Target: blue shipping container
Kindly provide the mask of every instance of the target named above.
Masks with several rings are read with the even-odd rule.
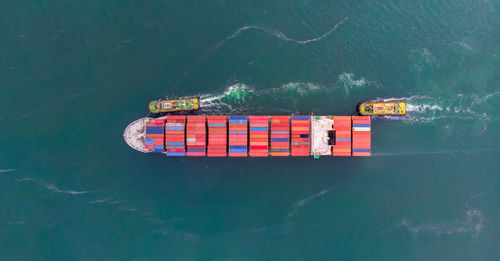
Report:
[[[231,124],[240,123],[247,123],[247,121],[245,120],[229,120],[230,125]]]
[[[184,127],[180,127],[176,126],[178,127],[166,127],[166,130],[176,131],[180,131],[184,130]]]
[[[309,120],[309,116],[292,116],[292,120]]]
[[[164,128],[162,127],[147,127],[146,130],[146,134],[163,134],[164,132]]]
[[[184,142],[166,142],[165,144],[168,146],[172,145],[173,146],[177,145],[180,146],[184,145]]]
[[[169,156],[186,156],[185,152],[167,152],[166,155]]]
[[[245,149],[230,149],[229,152],[236,153],[247,153],[247,150]]]
[[[229,148],[232,149],[245,149],[248,147],[244,145],[230,145]]]
[[[247,134],[247,131],[235,131],[231,130],[230,129],[229,134]]]
[[[352,152],[370,152],[370,149],[352,149]]]
[[[206,150],[204,149],[189,149],[186,151],[191,152],[206,152]]]
[[[208,127],[226,127],[226,124],[224,123],[210,123],[209,122]]]
[[[267,131],[268,129],[268,127],[250,127],[250,130],[253,131]]]
[[[370,124],[353,124],[353,127],[370,127]]]
[[[166,147],[169,149],[183,149],[186,147],[182,146],[173,145],[175,146],[173,146],[167,145]]]
[[[289,131],[271,131],[271,134],[289,134]]]
[[[229,119],[245,119],[245,121],[247,116],[229,116]]]

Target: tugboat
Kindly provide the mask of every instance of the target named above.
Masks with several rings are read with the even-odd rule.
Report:
[[[199,101],[199,97],[191,97],[187,98],[184,98],[168,100],[155,100],[150,102],[148,107],[151,113],[164,113],[168,112],[189,111],[194,111],[200,109]]]
[[[366,101],[359,104],[358,108],[358,112],[360,115],[373,116],[404,116],[406,113],[406,101],[402,100],[369,100],[371,101]]]

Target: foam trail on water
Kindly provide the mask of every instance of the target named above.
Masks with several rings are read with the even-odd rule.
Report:
[[[330,188],[326,188],[328,189],[321,190],[321,191],[310,196],[301,200],[297,201],[294,205],[293,209],[292,210],[288,215],[288,217],[292,217],[300,208],[304,206],[309,202],[314,199],[322,196],[329,192],[332,189]]]
[[[17,169],[0,169],[0,173],[5,173],[17,171]]]
[[[337,80],[337,84],[345,90],[345,96],[349,95],[349,93],[351,89],[362,88],[368,83],[364,78],[355,79],[354,74],[352,73],[343,72],[343,73],[339,75]],[[377,88],[379,87],[376,84]]]
[[[207,112],[219,112],[223,111],[230,112],[234,113],[239,112],[245,108],[241,103],[245,102],[245,100],[254,95],[254,89],[245,84],[241,83],[237,83],[230,86],[225,89],[223,93],[219,94],[208,94],[200,95],[200,105],[202,109]],[[234,104],[238,104],[238,106],[233,106]]]
[[[222,94],[215,94],[217,95],[210,94],[200,95],[200,101],[202,106],[209,106],[213,104],[214,102],[219,101],[225,98],[229,98],[237,100],[243,100],[247,97],[252,93],[254,92],[254,89],[245,84],[241,83],[237,83],[226,88]]]
[[[403,227],[407,229],[412,233],[416,235],[421,234],[428,234],[437,236],[446,235],[458,234],[471,233],[473,237],[478,237],[481,233],[484,227],[484,219],[483,215],[481,211],[475,208],[467,208],[465,215],[462,219],[457,219],[453,221],[447,222],[430,222],[422,224],[417,225],[413,225],[413,221],[404,218],[393,228],[386,232],[392,231],[394,228]]]
[[[106,198],[104,199],[100,199],[89,202],[89,204],[93,205],[96,204],[100,204],[108,202],[112,199],[110,198]]]
[[[330,92],[338,88],[328,89],[310,82],[306,83],[294,82],[290,82],[274,88],[269,88],[257,90],[243,83],[234,84],[226,88],[222,93],[214,94],[203,94],[199,95],[202,110],[206,112],[223,114],[228,113],[256,113],[260,112],[271,113],[282,113],[293,114],[300,113],[299,108],[306,110],[309,114],[310,109],[297,105],[298,102],[320,97],[324,97]]]
[[[224,45],[228,41],[238,36],[239,34],[248,30],[259,30],[272,35],[281,40],[293,42],[299,44],[305,44],[318,41],[323,39],[328,36],[332,33],[337,30],[337,28],[345,22],[349,18],[347,17],[342,20],[336,24],[328,31],[322,35],[318,37],[304,40],[299,40],[288,37],[285,33],[269,28],[255,25],[251,25],[238,28],[235,32],[227,37],[218,44],[216,45],[215,49],[217,49]]]
[[[52,184],[26,177],[27,178],[23,178],[15,180],[15,182],[19,183],[26,182],[31,182],[41,186],[53,192],[58,193],[68,194],[75,195],[86,194],[90,192],[88,191],[83,191],[65,190],[59,189],[56,185]]]
[[[374,153],[370,156],[376,156],[380,157],[387,156],[397,156],[412,155],[416,155],[427,154],[425,155],[432,154],[467,154],[480,153],[491,152],[495,150],[494,148],[487,148],[489,149],[473,150],[461,150],[441,151],[412,151],[404,152],[384,153]]]
[[[395,98],[390,98],[385,100],[396,100],[405,99],[407,102],[407,115],[404,117],[383,117],[388,119],[401,120],[411,123],[429,123],[434,122],[437,120],[452,119],[476,121],[480,122],[482,127],[478,134],[483,133],[487,128],[487,123],[491,120],[491,116],[488,114],[494,114],[495,112],[489,110],[488,106],[491,106],[490,102],[499,102],[498,97],[500,92],[496,92],[482,96],[474,94],[467,95],[463,94],[457,94],[453,96],[441,97],[437,97],[417,95],[409,97]]]

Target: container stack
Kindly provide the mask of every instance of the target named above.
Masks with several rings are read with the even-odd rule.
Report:
[[[146,125],[145,148],[156,153],[163,153],[164,151],[164,126],[165,120],[163,119],[147,119],[145,125]]]
[[[187,116],[186,131],[186,139],[187,151],[186,156],[206,156],[206,116]]]
[[[207,116],[208,135],[208,139],[207,156],[210,157],[225,157],[227,154],[227,120],[226,116]]]
[[[333,116],[334,123],[333,127],[335,131],[335,144],[332,149],[332,156],[351,156],[351,116]]]
[[[249,116],[250,123],[250,151],[249,153],[251,157],[267,157],[269,154],[268,141],[269,143],[269,116]]]
[[[291,116],[291,156],[310,156],[310,116]]]
[[[229,157],[246,157],[248,154],[248,130],[247,132],[248,127],[247,116],[229,116]]]
[[[270,151],[271,156],[290,156],[290,133],[289,116],[271,116],[271,153]]]
[[[369,116],[352,116],[352,156],[371,156],[371,122]]]
[[[170,115],[167,118],[165,125],[165,134],[166,156],[186,156],[185,141],[185,126],[186,116]]]

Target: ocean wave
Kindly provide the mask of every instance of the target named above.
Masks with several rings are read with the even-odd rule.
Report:
[[[200,101],[202,106],[210,106],[213,102],[222,100],[223,99],[237,100],[244,101],[250,94],[255,92],[255,90],[247,85],[243,83],[237,83],[228,87],[220,94],[208,94],[200,95]]]
[[[484,219],[483,215],[481,211],[475,208],[468,208],[463,218],[459,219],[449,222],[432,222],[416,225],[414,225],[412,221],[404,217],[394,228],[403,227],[407,229],[412,233],[417,234],[429,234],[438,236],[443,235],[460,234],[467,233],[471,233],[473,237],[478,237],[481,233],[484,228]],[[394,229],[388,230],[390,231]]]
[[[401,156],[412,155],[416,155],[427,154],[425,155],[434,154],[470,154],[479,153],[492,152],[496,150],[493,148],[485,148],[487,149],[471,150],[453,150],[431,151],[410,151],[404,152],[376,153],[372,153],[371,157],[372,156],[380,157],[387,156]]]
[[[412,49],[410,52],[410,58],[412,61],[412,66],[413,70],[417,72],[421,72],[428,68],[432,68],[437,65],[437,59],[435,56],[429,49],[425,48],[420,48],[422,49]]]
[[[333,188],[326,188],[328,189],[324,189],[319,192],[312,195],[306,198],[300,200],[295,203],[292,210],[288,215],[289,218],[295,215],[299,209],[307,204],[307,203],[316,198],[321,197],[328,193]]]
[[[488,124],[493,118],[497,118],[498,114],[493,103],[500,101],[499,96],[500,92],[494,92],[483,96],[475,94],[459,94],[443,97],[437,97],[418,95],[409,97],[391,98],[389,99],[405,99],[407,102],[407,115],[404,117],[383,117],[387,119],[400,120],[410,123],[431,123],[448,119],[475,121],[477,122],[477,134],[479,135],[483,133],[487,130]]]
[[[75,195],[86,194],[90,192],[88,191],[81,191],[69,190],[65,190],[59,189],[56,185],[49,183],[37,180],[27,177],[26,178],[16,179],[15,182],[20,183],[27,182],[31,182],[41,186],[53,192],[58,193],[68,194]]]
[[[243,83],[234,84],[226,88],[223,92],[215,94],[200,94],[200,103],[203,111],[213,113],[225,114],[226,113],[254,113],[260,110],[268,112],[295,113],[299,112],[296,105],[297,101],[302,100],[306,100],[315,95],[328,92],[329,90],[313,83],[308,83],[293,82],[284,84],[278,87],[256,90],[248,85]],[[280,102],[289,106],[285,106],[275,105]]]
[[[200,104],[203,111],[208,112],[228,112],[235,113],[241,111],[243,108],[242,104],[254,94],[255,90],[247,85],[242,83],[238,83],[230,86],[225,89],[222,93],[218,94],[204,94],[200,95]],[[237,104],[240,106],[233,106]]]
[[[304,40],[299,40],[288,37],[286,34],[280,31],[272,29],[272,28],[254,25],[244,26],[239,28],[234,32],[230,35],[217,44],[214,49],[218,49],[222,46],[228,41],[236,37],[240,34],[248,30],[258,30],[272,35],[280,40],[293,42],[299,44],[307,44],[313,42],[319,41],[325,38],[335,31],[336,31],[338,27],[348,20],[348,17],[346,17],[332,27],[332,28],[322,35],[318,37]]]
[[[270,89],[270,93],[281,95],[301,96],[305,96],[317,93],[325,90],[324,88],[320,86],[310,82],[305,83],[297,82],[291,82],[282,85],[278,88],[274,88]],[[262,91],[264,93],[268,93],[267,89]]]
[[[368,82],[363,78],[361,78],[355,79],[354,75],[355,74],[351,73],[344,72],[338,76],[338,78],[337,82],[345,91],[345,96],[349,95],[350,90],[353,89],[357,89],[362,88],[366,86]]]
[[[171,220],[164,220],[151,211],[145,211],[128,200],[124,200],[114,199],[110,197],[106,197],[90,201],[87,203],[96,207],[100,206],[103,207],[110,207],[116,211],[124,212],[128,212],[139,217],[144,221],[152,225],[157,226],[162,225],[168,221],[175,221],[183,218],[175,218]]]
[[[0,169],[0,173],[7,173],[17,171],[17,169]]]
[[[328,86],[321,85],[311,82],[292,82],[284,83],[278,86],[269,88],[257,89],[245,83],[235,83],[225,88],[222,92],[218,93],[199,94],[202,112],[211,113],[225,114],[238,113],[279,113],[291,114],[330,113],[324,110],[325,105],[320,108],[314,105],[321,104],[326,104],[344,94],[345,96],[350,95],[351,89],[357,89],[361,90],[368,87],[380,88],[378,84],[374,81],[369,81],[362,77],[356,78],[353,73],[347,73],[345,72],[339,75],[337,82]],[[314,99],[315,103],[311,103]]]
[[[7,223],[10,225],[25,225],[26,223],[26,222],[21,220],[19,221],[11,221]]]
[[[92,205],[96,204],[100,204],[108,202],[112,199],[110,198],[106,198],[104,199],[100,199],[88,202],[90,203],[88,204],[92,204]]]

